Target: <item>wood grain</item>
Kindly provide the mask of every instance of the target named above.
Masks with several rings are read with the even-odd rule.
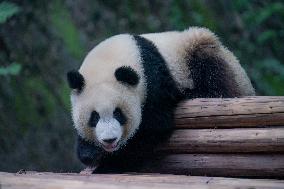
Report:
[[[176,128],[223,128],[246,127],[253,127],[276,126],[284,126],[284,97],[254,96],[255,97],[235,98],[224,98],[200,99],[188,100],[180,103],[176,110],[175,116]]]
[[[24,189],[28,188],[49,189],[72,189],[76,188],[85,189],[89,188],[104,189],[122,189],[126,188],[133,189],[144,189],[149,188],[158,189],[162,188],[166,189],[173,188],[180,188],[203,189],[212,188],[225,189],[247,189],[251,188],[258,189],[280,189],[284,188],[284,181],[279,180],[259,179],[245,179],[214,177],[181,176],[162,174],[113,174],[101,175],[97,174],[89,176],[84,176],[72,173],[58,174],[60,173],[29,173],[20,175],[11,173],[0,173],[0,181],[2,188],[19,188]]]
[[[218,176],[235,177],[239,177],[278,178],[284,178],[284,155],[250,155],[246,154],[242,155],[238,154],[174,154],[170,155],[167,155],[163,157],[158,157],[151,162],[150,162],[140,171],[161,173],[182,174],[200,176]]]
[[[284,153],[284,127],[279,127],[277,128],[253,128],[223,129],[189,129],[175,130],[171,137],[163,144],[157,148],[157,152],[170,154],[183,153]]]

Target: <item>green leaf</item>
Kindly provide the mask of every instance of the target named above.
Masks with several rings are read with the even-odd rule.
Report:
[[[19,11],[19,7],[13,3],[7,2],[5,1],[0,3],[0,24],[4,23],[9,18],[15,14]]]
[[[20,64],[14,63],[10,64],[9,66],[5,67],[0,67],[0,75],[18,75],[21,70],[21,68],[22,68]]]

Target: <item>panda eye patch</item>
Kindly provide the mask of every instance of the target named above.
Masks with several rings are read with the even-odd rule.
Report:
[[[136,71],[132,68],[128,66],[125,66],[117,68],[115,72],[115,76],[117,80],[118,81],[131,86],[136,86],[138,83],[140,78]]]
[[[94,110],[91,114],[89,122],[89,126],[92,127],[96,127],[97,124],[100,118],[99,114],[95,111]]]
[[[125,124],[127,120],[125,116],[121,110],[120,108],[116,108],[113,113],[114,118],[122,125],[124,125]]]

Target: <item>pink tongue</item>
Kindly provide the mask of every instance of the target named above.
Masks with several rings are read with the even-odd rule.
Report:
[[[108,149],[114,148],[118,145],[116,144],[112,144],[104,146]]]

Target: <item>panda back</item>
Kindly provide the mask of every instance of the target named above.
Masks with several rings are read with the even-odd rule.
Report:
[[[192,97],[191,93],[200,93],[198,94],[194,94],[193,97],[231,97],[255,95],[254,89],[246,73],[235,56],[225,47],[221,43],[216,35],[206,28],[190,27],[189,29],[182,31],[165,32],[159,33],[147,34],[141,35],[145,38],[153,42],[166,61],[169,70],[179,89],[183,92],[190,92],[189,97]],[[207,87],[206,82],[210,85],[216,85],[211,89],[214,90],[219,87],[226,87],[228,91],[225,95],[221,94],[222,92],[206,95],[206,91],[196,89],[200,82],[204,83],[199,87]],[[210,82],[210,78],[214,78],[221,81],[224,80],[226,86],[222,86],[215,82],[214,81]]]

